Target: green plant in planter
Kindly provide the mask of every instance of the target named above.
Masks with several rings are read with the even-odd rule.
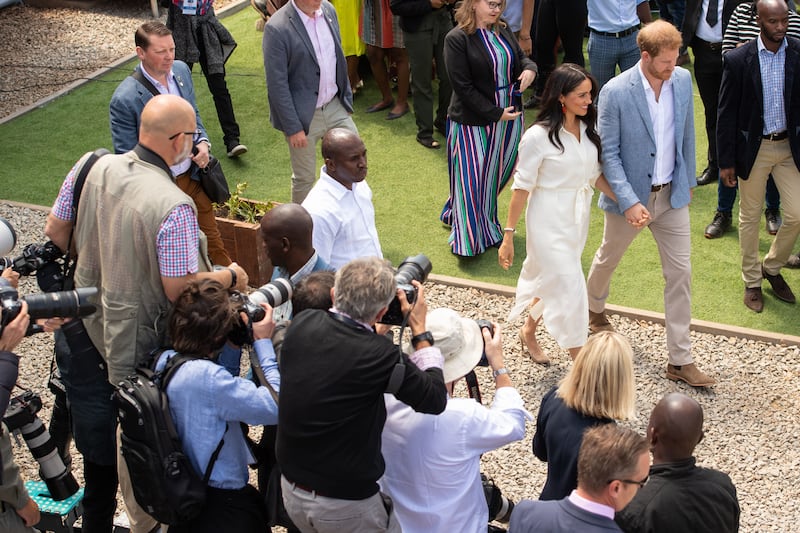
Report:
[[[217,215],[221,217],[237,220],[249,223],[255,223],[259,222],[266,212],[273,208],[275,204],[271,201],[267,202],[258,201],[244,197],[244,193],[248,186],[248,182],[238,182],[229,199],[225,202],[221,204],[217,204]]]

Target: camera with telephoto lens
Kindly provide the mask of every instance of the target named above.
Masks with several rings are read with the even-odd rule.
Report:
[[[19,314],[22,308],[22,300],[27,301],[31,324],[26,336],[38,332],[42,329],[32,323],[36,320],[42,318],[61,317],[59,318],[82,317],[93,313],[97,308],[87,300],[98,293],[98,289],[94,287],[82,288],[69,291],[63,291],[33,294],[20,299],[17,291],[6,279],[0,278],[0,335],[5,326],[15,319]]]
[[[424,283],[432,269],[432,265],[428,257],[423,254],[405,258],[396,269],[395,278],[396,287],[403,290],[406,296],[407,301],[412,304],[416,301],[417,289],[410,283],[415,280],[420,283]],[[380,321],[381,323],[391,325],[402,325],[404,318],[399,300],[396,295],[389,305],[388,310]]]
[[[278,278],[260,287],[248,295],[235,291],[231,292],[231,300],[239,313],[245,312],[251,324],[263,320],[265,316],[265,311],[260,305],[265,302],[274,308],[290,300],[293,293],[292,283],[286,278]],[[253,344],[250,326],[241,320],[229,333],[228,338],[235,345]]]
[[[6,257],[0,258],[0,269],[11,268],[22,276],[28,276],[36,274],[38,284],[43,291],[51,292],[63,289],[65,277],[63,273],[64,253],[51,241],[42,244],[38,243],[29,244],[23,250],[22,254],[17,257],[11,258]]]
[[[79,485],[60,457],[55,443],[46,427],[37,415],[42,406],[41,397],[30,390],[12,399],[6,412],[3,421],[11,432],[17,431],[22,435],[29,450],[40,466],[40,475],[44,481],[53,499],[57,501],[63,500],[75,494],[79,490]]]
[[[497,486],[492,479],[481,473],[481,480],[489,511],[489,521],[497,521],[503,523],[508,523],[512,512],[514,508],[514,502],[502,495],[501,491]]]

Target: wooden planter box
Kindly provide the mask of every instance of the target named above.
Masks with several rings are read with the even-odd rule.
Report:
[[[225,249],[233,261],[239,264],[247,273],[249,277],[249,286],[259,287],[270,281],[273,270],[273,266],[267,255],[265,244],[259,233],[260,229],[260,223],[249,223],[217,216],[216,219]]]

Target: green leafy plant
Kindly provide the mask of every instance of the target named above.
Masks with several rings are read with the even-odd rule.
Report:
[[[249,223],[256,223],[263,217],[265,213],[274,207],[275,201],[262,202],[243,197],[244,193],[248,186],[248,182],[238,182],[229,199],[222,204],[217,204],[216,212],[218,216],[231,219],[243,221]]]

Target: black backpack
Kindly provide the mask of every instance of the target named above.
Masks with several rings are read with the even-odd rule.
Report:
[[[112,398],[118,411],[121,433],[121,449],[128,468],[135,499],[146,512],[161,523],[172,525],[184,523],[198,516],[204,505],[206,497],[206,487],[215,462],[224,443],[224,439],[220,441],[212,455],[202,478],[195,472],[183,450],[171,416],[166,390],[168,383],[182,364],[195,358],[176,354],[167,363],[162,372],[156,372],[146,367],[138,367],[135,373],[120,382]],[[154,362],[158,360],[159,352],[154,356]]]

